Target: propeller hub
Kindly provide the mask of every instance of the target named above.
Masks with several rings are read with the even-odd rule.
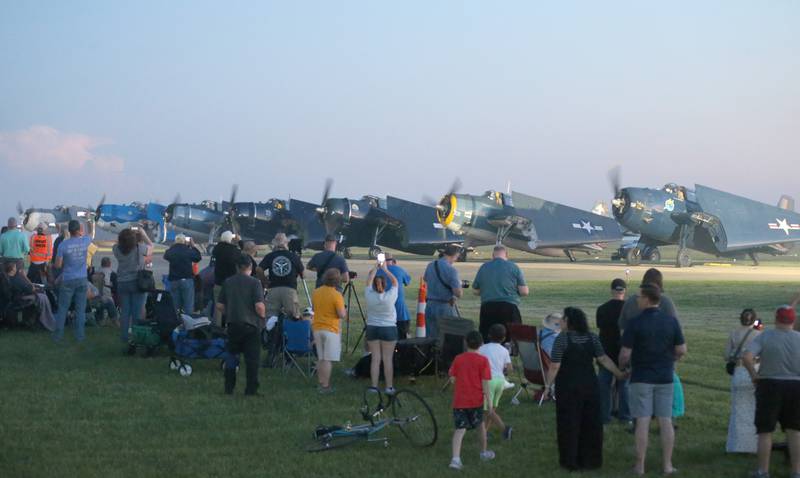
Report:
[[[436,211],[437,219],[442,226],[447,227],[451,224],[454,218],[457,207],[457,199],[455,194],[449,194],[444,196],[436,207]]]

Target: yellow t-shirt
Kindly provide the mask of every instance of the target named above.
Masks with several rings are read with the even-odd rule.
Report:
[[[342,295],[336,288],[328,286],[321,286],[315,290],[312,296],[312,302],[314,313],[312,324],[312,330],[316,331],[320,330],[324,330],[339,334],[340,330],[340,320],[337,312],[337,308],[344,308],[344,299]]]

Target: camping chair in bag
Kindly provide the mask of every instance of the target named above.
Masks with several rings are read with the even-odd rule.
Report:
[[[538,340],[537,328],[533,326],[520,324],[509,324],[509,338],[517,349],[522,363],[522,370],[517,369],[520,380],[520,387],[512,398],[512,404],[519,404],[519,396],[524,390],[531,394],[533,400],[537,400],[540,407],[544,400],[544,392],[548,385],[547,380],[547,374],[550,364],[550,359],[539,345]],[[544,388],[534,391],[528,388],[534,385],[539,385]]]
[[[282,323],[283,329],[283,366],[284,372],[288,369],[293,367],[297,369],[305,378],[309,378],[314,372],[314,367],[313,360],[315,357],[315,353],[312,341],[311,321],[305,320],[297,320],[285,318]],[[305,367],[301,366],[297,359],[301,361],[305,358]]]

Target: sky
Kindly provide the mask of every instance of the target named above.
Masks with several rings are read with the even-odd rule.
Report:
[[[319,202],[326,177],[333,178],[333,196],[392,195],[414,200],[440,197],[459,176],[464,194],[507,188],[585,209],[612,196],[607,171],[620,165],[623,185],[657,187],[669,182],[707,185],[775,204],[782,193],[800,197],[800,133],[800,2],[702,1],[558,1],[252,2],[0,1],[0,215],[12,215],[18,200],[25,206],[94,205],[104,193],[110,203],[157,200],[168,204],[178,193],[185,202],[228,197],[232,184],[239,184],[239,201],[296,198]]]

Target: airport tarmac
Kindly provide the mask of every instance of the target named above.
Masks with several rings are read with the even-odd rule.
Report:
[[[721,264],[699,264],[689,268],[676,268],[671,264],[665,263],[657,266],[663,273],[666,281],[732,281],[755,282],[800,282],[800,266],[739,265]],[[589,280],[610,280],[617,277],[626,278],[626,271],[629,271],[629,278],[636,281],[650,265],[631,267],[622,263],[594,262],[589,261],[572,263],[564,262],[547,261],[545,262],[518,262],[528,281],[566,281]],[[422,257],[418,260],[401,260],[399,264],[407,270],[412,277],[417,278],[422,275],[430,259]],[[483,261],[456,263],[456,267],[463,279],[473,279]],[[359,278],[364,279],[375,261],[360,259],[352,259],[348,261],[350,269],[357,272]],[[168,271],[168,265],[159,252],[154,256],[155,274],[159,278]],[[95,256],[94,263],[99,267],[100,257],[111,254],[104,249]],[[303,263],[307,262],[313,254],[304,254]],[[204,256],[201,266],[208,265],[209,258]],[[308,278],[313,279],[316,275],[310,271]],[[259,253],[258,260],[264,256]]]

